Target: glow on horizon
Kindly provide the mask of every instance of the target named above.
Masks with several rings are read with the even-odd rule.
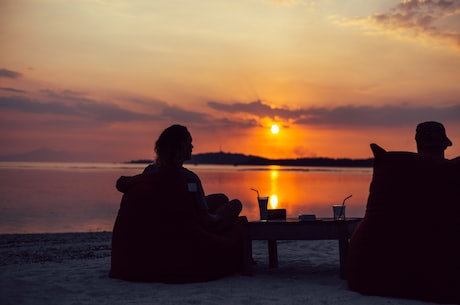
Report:
[[[371,1],[247,0],[152,1],[144,0],[129,1],[123,0],[108,1],[2,0],[0,4],[0,38],[2,42],[0,61],[0,144],[0,156],[20,153],[44,147],[73,153],[82,161],[118,161],[153,157],[153,143],[163,129],[174,123],[186,125],[191,131],[196,144],[194,153],[222,151],[257,155],[270,158],[327,157],[371,158],[369,144],[375,142],[390,150],[415,150],[414,134],[416,123],[427,120],[442,121],[453,144],[445,153],[450,159],[460,154],[460,44],[454,38],[459,36],[460,1],[405,1],[387,0]],[[281,128],[279,133],[269,132],[274,122]],[[431,18],[423,18],[429,9]]]

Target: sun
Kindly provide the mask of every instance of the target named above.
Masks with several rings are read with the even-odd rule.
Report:
[[[270,130],[272,134],[278,134],[280,130],[279,126],[275,124],[272,125]]]

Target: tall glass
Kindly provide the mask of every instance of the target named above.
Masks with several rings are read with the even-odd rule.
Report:
[[[259,196],[257,197],[258,201],[260,214],[260,220],[267,220],[268,216],[268,209],[267,211],[268,205],[269,196],[265,196],[261,197]]]

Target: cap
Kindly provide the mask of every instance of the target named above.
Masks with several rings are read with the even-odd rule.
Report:
[[[446,135],[445,129],[442,123],[432,121],[427,121],[417,125],[415,139],[418,144],[422,144],[424,146],[452,146],[452,142],[450,140]]]

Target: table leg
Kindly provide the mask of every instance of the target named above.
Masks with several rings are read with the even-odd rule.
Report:
[[[268,240],[269,261],[269,266],[272,268],[277,268],[278,266],[277,244],[277,240]]]
[[[339,224],[339,241],[338,239],[339,247],[340,269],[340,276],[343,280],[347,278],[347,265],[346,267],[348,252],[349,240],[346,223],[345,222]]]
[[[250,237],[246,234],[246,235],[243,241],[243,260],[242,265],[243,263],[242,270],[242,274],[244,275],[251,276],[253,275],[252,266],[253,262],[252,255],[252,241]]]

